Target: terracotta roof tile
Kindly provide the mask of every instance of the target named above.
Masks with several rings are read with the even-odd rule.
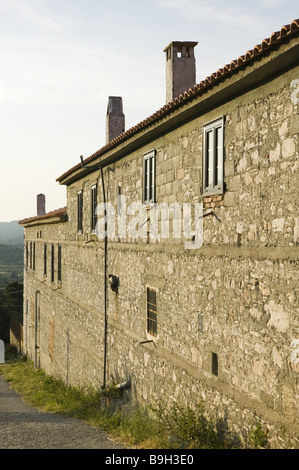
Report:
[[[269,38],[265,39],[259,44],[255,46],[237,59],[233,60],[212,74],[195,86],[168,103],[150,116],[111,141],[89,157],[84,160],[84,164],[88,164],[115,147],[120,143],[125,141],[142,130],[155,123],[164,117],[170,112],[178,108],[187,102],[198,96],[204,91],[214,84],[222,80],[240,68],[245,66],[257,58],[277,44],[282,43],[287,38],[291,37],[294,33],[298,33],[299,29],[299,19],[295,19],[289,24],[283,26],[278,32],[273,32]],[[78,164],[56,179],[61,182],[65,177],[70,175],[81,167],[81,164]]]
[[[47,213],[41,216],[36,216],[29,218],[24,219],[20,221],[19,222],[20,225],[26,224],[37,221],[52,218],[59,218],[65,216],[67,213],[67,207],[65,207]]]

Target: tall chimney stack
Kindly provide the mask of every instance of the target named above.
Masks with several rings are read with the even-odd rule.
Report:
[[[45,208],[45,195],[43,194],[38,194],[37,197],[37,216],[41,216],[45,214],[46,213]]]
[[[125,117],[123,113],[123,106],[121,97],[109,97],[108,102],[106,120],[106,145],[112,140],[122,134],[125,130]]]
[[[194,53],[194,48],[199,42],[187,42],[189,41],[182,42],[176,41],[169,44],[164,50],[166,54],[166,102],[168,103],[191,88],[195,87],[196,81],[196,69]]]

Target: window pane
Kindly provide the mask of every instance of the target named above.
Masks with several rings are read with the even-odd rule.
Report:
[[[79,232],[82,232],[82,223],[83,205],[83,195],[81,190],[79,193],[78,191],[78,209],[77,207],[78,213],[78,227],[77,227]]]
[[[149,198],[149,160],[150,159],[146,158],[144,164],[145,164],[144,169],[144,199],[146,202]]]
[[[51,282],[54,282],[54,245],[52,245],[51,248]]]
[[[215,144],[216,153],[215,157],[216,163],[215,162],[216,173],[215,184],[218,185],[222,184],[223,172],[222,167],[223,169],[222,156],[222,129],[223,128],[220,127],[216,128],[216,136],[215,134],[216,146]]]
[[[156,153],[152,152],[150,153],[145,155],[144,158],[144,170],[143,193],[144,202],[147,202],[154,201],[155,197],[155,154]]]
[[[209,187],[213,186],[213,131],[209,131],[207,134],[207,186]]]
[[[58,245],[58,281],[61,281],[61,245]]]
[[[92,186],[91,199],[91,227],[92,231],[95,231],[96,227],[96,214],[97,196],[97,188],[95,185],[93,188]]]
[[[151,157],[150,160],[150,191],[149,200],[153,200],[154,198],[155,177],[154,158],[154,157]]]
[[[154,336],[158,335],[157,334],[157,312],[156,295],[156,291],[153,290],[148,288],[147,291],[147,331]]]
[[[224,149],[223,151],[224,121],[224,117],[222,117],[203,126],[203,153],[202,166],[203,164],[202,182],[203,194],[221,194],[223,191],[223,169],[224,171],[223,161]]]
[[[44,248],[44,276],[48,275],[47,274],[47,246],[45,243]]]

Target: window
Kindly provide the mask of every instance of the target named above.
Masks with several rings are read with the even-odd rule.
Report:
[[[212,352],[212,373],[214,376],[218,376],[218,357],[216,353]]]
[[[156,152],[154,150],[144,155],[143,166],[143,203],[155,202],[155,158]]]
[[[46,278],[47,274],[47,246],[48,245],[44,244],[44,275]]]
[[[97,215],[96,217],[97,199],[97,185],[93,185],[91,188],[91,231],[94,232],[96,231]]]
[[[82,190],[79,190],[77,196],[77,229],[78,233],[82,233],[83,231],[83,194]]]
[[[36,246],[34,241],[33,244],[33,254],[32,267],[33,271],[35,271],[35,267],[36,255]]]
[[[54,257],[55,259],[54,254],[54,245],[51,245],[51,281],[53,284],[54,280]]]
[[[203,146],[202,177],[202,191],[203,195],[223,194],[223,172],[224,164],[223,166],[224,154],[224,117],[222,117],[203,126]]]
[[[58,248],[58,282],[61,282],[61,246],[59,243]]]
[[[155,290],[148,288],[147,289],[147,332],[153,336],[157,336],[157,309],[156,292]]]
[[[25,249],[26,266],[28,269],[29,259],[29,253],[28,242],[26,242]]]

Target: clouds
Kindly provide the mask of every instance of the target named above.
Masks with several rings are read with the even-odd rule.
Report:
[[[179,17],[194,21],[199,21],[201,26],[207,21],[209,22],[204,26],[210,27],[211,31],[215,25],[223,24],[224,28],[237,28],[244,27],[249,28],[256,24],[257,18],[247,13],[239,2],[228,0],[225,2],[218,0],[214,1],[200,0],[190,0],[187,2],[183,2],[180,0],[152,0],[152,1],[175,15],[179,15]]]
[[[250,4],[235,0],[128,0],[38,0],[0,0],[0,155],[5,155],[5,166],[0,175],[0,199],[4,200],[14,181],[18,181],[17,201],[0,207],[0,221],[34,214],[28,208],[38,192],[46,192],[48,201],[60,194],[54,179],[78,161],[81,154],[87,157],[105,143],[105,118],[108,96],[113,95],[122,96],[127,130],[153,113],[165,104],[165,63],[164,46],[175,40],[193,40],[199,42],[195,50],[198,82],[249,49],[276,30],[298,16],[298,0],[251,0]],[[51,204],[48,210],[63,206],[64,201]]]
[[[52,11],[50,16],[44,10],[43,12],[44,2],[33,0],[26,0],[26,2],[22,0],[0,0],[0,12],[3,15],[13,15],[15,24],[24,24],[28,27],[36,29],[40,31],[59,32],[62,30],[62,26],[56,18]]]

